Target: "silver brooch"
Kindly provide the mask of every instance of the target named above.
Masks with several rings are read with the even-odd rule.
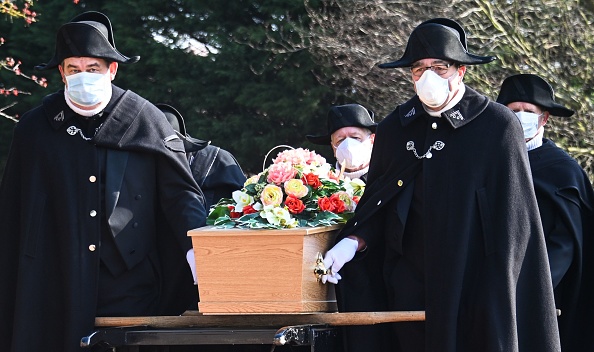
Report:
[[[437,141],[431,146],[429,148],[426,153],[420,156],[418,154],[413,141],[408,141],[406,145],[406,149],[408,150],[412,150],[416,158],[419,159],[427,158],[428,159],[432,158],[433,154],[432,156],[431,150],[441,150],[445,147],[445,143],[441,141]]]
[[[67,133],[72,136],[76,135],[77,133],[80,134],[81,138],[84,140],[89,141],[94,137],[98,131],[102,126],[102,124],[95,129],[95,132],[93,136],[93,137],[86,137],[83,133],[81,129],[76,127],[77,126],[71,126],[66,129]]]

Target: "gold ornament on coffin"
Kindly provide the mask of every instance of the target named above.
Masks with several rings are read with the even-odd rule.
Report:
[[[324,264],[323,262],[323,258],[322,254],[318,251],[315,263],[316,264],[314,268],[314,275],[315,275],[318,282],[320,282],[322,278],[323,275],[332,275],[332,271],[331,268],[326,269]]]

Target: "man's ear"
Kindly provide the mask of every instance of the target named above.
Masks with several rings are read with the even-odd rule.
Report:
[[[461,65],[458,69],[458,73],[461,81],[463,79],[467,69],[467,66],[463,65]]]
[[[548,111],[545,111],[542,116],[540,126],[545,126],[548,121],[550,115]]]
[[[111,80],[114,80],[117,73],[118,65],[118,63],[116,62],[111,62],[109,66],[110,76],[111,76]]]
[[[371,144],[374,144],[375,134],[376,133],[372,133],[369,137],[369,138],[371,142]]]
[[[64,70],[62,64],[60,64],[59,66],[58,64],[58,69],[60,73],[62,80],[63,83],[66,84],[66,78],[65,80]]]

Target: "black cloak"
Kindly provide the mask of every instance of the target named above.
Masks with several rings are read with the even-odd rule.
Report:
[[[113,249],[120,261],[113,267],[128,270],[149,255],[156,242],[169,244],[177,249],[175,259],[184,264],[186,251],[192,247],[186,231],[205,225],[205,212],[202,195],[190,173],[182,142],[159,110],[138,95],[113,86],[112,98],[105,110],[106,119],[95,132],[77,129],[78,121],[73,111],[66,105],[63,90],[47,96],[42,105],[26,113],[16,125],[5,173],[0,188],[0,293],[0,340],[5,351],[54,351],[67,352],[80,350],[80,339],[93,331],[97,300],[99,266],[107,247],[101,241],[101,227],[108,223],[116,245]],[[166,262],[173,267],[183,268],[191,279],[189,265],[181,266]],[[107,161],[100,163],[97,155],[106,155]],[[168,274],[160,272],[162,283]],[[193,285],[186,280],[184,287]]]
[[[336,241],[353,234],[364,239],[369,248],[384,247],[391,261],[382,268],[369,269],[386,273],[407,250],[403,236],[407,225],[407,216],[414,196],[421,197],[423,245],[424,278],[425,342],[425,351],[461,352],[492,351],[560,351],[552,284],[544,238],[529,169],[528,158],[520,124],[512,111],[466,87],[463,98],[456,106],[437,117],[428,116],[417,96],[399,106],[378,125],[369,173],[368,184],[354,216],[345,226]],[[368,296],[352,297],[338,304],[341,310],[359,309],[371,297],[378,300],[384,293],[383,281],[375,280]],[[349,267],[358,266],[357,257],[366,255],[364,250],[340,272],[344,279],[338,283],[339,299],[349,292],[341,285],[359,278],[348,277]],[[415,186],[422,187],[422,194],[414,194]],[[410,282],[396,282],[405,289]],[[413,311],[419,307],[404,307]]]
[[[204,148],[190,154],[191,162],[190,167],[194,178],[205,195],[206,209],[210,209],[210,206],[216,203],[222,198],[230,198],[233,191],[239,190],[245,185],[246,177],[234,156],[229,152],[216,146],[209,145]]]
[[[532,174],[546,241],[552,276],[556,307],[562,312],[558,319],[562,348],[563,352],[594,350],[594,343],[592,339],[592,330],[587,328],[594,312],[590,303],[594,296],[594,291],[591,283],[594,279],[591,263],[594,252],[592,241],[594,234],[594,192],[586,173],[574,159],[548,139],[543,139],[543,145],[528,152]]]

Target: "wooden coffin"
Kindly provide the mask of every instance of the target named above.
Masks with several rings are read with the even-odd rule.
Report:
[[[318,252],[323,254],[331,247],[342,224],[324,227],[305,227],[278,230],[268,229],[221,229],[210,226],[188,231],[192,239],[195,256],[200,300],[199,311],[204,314],[282,313],[331,312],[337,311],[334,285],[319,283],[314,272]]]

